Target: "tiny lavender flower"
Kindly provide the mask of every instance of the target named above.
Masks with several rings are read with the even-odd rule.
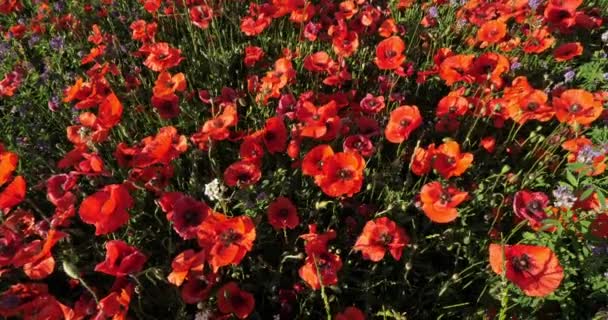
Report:
[[[574,195],[572,189],[567,186],[559,186],[551,192],[555,198],[554,202],[554,206],[559,207],[566,208],[568,209],[572,207],[577,199]]]
[[[587,164],[592,164],[594,159],[594,158],[598,157],[602,155],[602,151],[596,150],[593,146],[589,145],[586,145],[578,152],[576,160],[577,162]]]
[[[216,178],[209,183],[205,185],[205,189],[204,193],[210,200],[215,201],[223,199],[223,194],[226,190],[225,186]]]
[[[63,48],[64,44],[64,39],[60,36],[56,36],[58,37],[55,37],[50,40],[50,46],[53,50],[58,51],[59,51]]]
[[[437,18],[438,16],[438,11],[437,7],[433,6],[428,10],[428,12],[429,16],[433,18]]]
[[[603,43],[604,41],[604,43],[608,44],[608,31],[606,31],[601,35],[601,39]]]
[[[576,75],[576,73],[572,70],[568,70],[564,75],[564,81],[567,83],[572,81]]]
[[[520,63],[516,61],[517,62],[513,62],[511,65],[511,69],[513,70],[516,70],[520,68],[522,66],[521,63]]]
[[[533,10],[537,10],[537,9],[539,6],[541,2],[540,0],[529,0],[528,3],[529,7]]]

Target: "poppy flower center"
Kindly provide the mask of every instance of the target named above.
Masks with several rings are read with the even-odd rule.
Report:
[[[324,161],[322,160],[318,160],[316,163],[317,168],[318,170],[322,170],[324,163]]]
[[[219,128],[224,126],[224,122],[223,120],[218,118],[213,121],[214,126]]]
[[[340,180],[347,180],[353,177],[353,173],[351,170],[342,168],[344,169],[337,170],[337,175]]]
[[[531,266],[531,262],[529,256],[525,254],[522,254],[524,255],[513,257],[511,261],[511,262],[516,272],[523,272],[528,270]]]
[[[285,208],[283,208],[278,211],[278,216],[282,218],[287,218],[289,214],[289,210]]]
[[[159,53],[159,59],[162,60],[166,59],[168,56],[169,55],[165,53],[161,53],[160,55]]]
[[[388,234],[387,232],[383,232],[380,236],[380,242],[383,246],[387,246],[388,245],[392,242],[393,238],[392,235]]]
[[[220,239],[221,243],[225,246],[228,246],[239,240],[242,236],[240,234],[234,231],[234,229],[230,228],[220,234]]]
[[[569,107],[569,112],[575,113],[580,111],[580,106],[578,104],[574,104]]]
[[[312,116],[312,120],[317,121],[320,119],[320,115],[319,114],[315,114]]]
[[[456,163],[456,159],[453,157],[450,156],[446,157],[446,162],[450,165],[454,165]]]
[[[276,136],[274,132],[271,131],[267,131],[265,135],[265,139],[268,140],[274,140]]]
[[[250,179],[250,175],[248,173],[244,172],[237,175],[237,180],[240,182],[245,182],[249,180]]]
[[[441,204],[445,205],[451,201],[451,195],[446,191],[442,192],[440,199]]]
[[[183,219],[186,225],[188,226],[192,226],[199,225],[202,221],[202,215],[197,211],[193,209],[191,209],[186,211],[183,215]]]
[[[534,212],[536,212],[542,210],[542,206],[540,202],[541,201],[535,200],[529,203],[527,207],[529,211]]]
[[[239,294],[235,294],[230,297],[230,301],[233,307],[236,307],[244,305],[246,302],[244,298]]]
[[[389,50],[385,52],[385,57],[388,58],[392,58],[396,56],[397,54],[396,52],[392,50]]]
[[[409,119],[402,119],[400,122],[400,126],[402,127],[406,127],[410,125],[410,123]]]
[[[539,108],[539,104],[535,102],[529,102],[527,105],[527,109],[530,111],[534,111],[538,109]]]

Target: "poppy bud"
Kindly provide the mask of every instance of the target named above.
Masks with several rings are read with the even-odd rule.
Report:
[[[63,268],[66,274],[70,277],[74,279],[80,279],[80,277],[77,268],[71,263],[64,260],[63,263]]]

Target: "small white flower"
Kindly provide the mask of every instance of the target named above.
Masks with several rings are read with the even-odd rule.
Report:
[[[194,320],[208,320],[212,319],[212,313],[211,311],[207,309],[205,309],[198,311],[195,315],[195,316]]]
[[[209,183],[205,185],[205,189],[204,193],[210,200],[215,201],[223,199],[223,195],[226,190],[226,187],[216,178]]]

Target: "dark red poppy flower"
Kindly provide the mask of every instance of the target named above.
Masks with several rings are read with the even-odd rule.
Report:
[[[112,184],[104,187],[100,190],[84,199],[80,205],[79,214],[82,220],[86,223],[95,225],[96,230],[95,235],[107,234],[116,230],[128,221],[129,217],[127,210],[133,207],[133,200],[126,187],[121,184]]]
[[[336,320],[364,320],[366,319],[365,315],[361,310],[356,307],[347,307],[343,312],[336,314],[335,319]]]
[[[271,154],[279,152],[284,152],[286,148],[287,143],[288,135],[287,129],[284,123],[283,118],[279,116],[275,116],[268,119],[266,121],[263,133],[262,138],[266,147]]]
[[[218,309],[225,314],[235,314],[240,319],[245,319],[254,310],[255,304],[254,296],[250,293],[239,288],[236,282],[229,282],[220,288],[217,293]]]
[[[105,243],[106,251],[106,257],[104,261],[95,266],[95,271],[118,277],[125,276],[139,272],[142,268],[147,259],[145,255],[140,252],[137,248],[131,246],[120,240],[112,240]]]
[[[539,246],[525,245],[521,244],[515,245],[507,245],[491,244],[489,248],[489,258],[491,267],[494,272],[500,275],[504,274],[506,278],[519,287],[526,295],[538,297],[547,296],[556,290],[559,286],[564,276],[563,270],[559,263],[558,258],[550,248]]]
[[[297,209],[290,199],[285,197],[278,197],[269,205],[268,210],[268,219],[270,224],[276,229],[292,229],[298,226],[300,221],[298,216]]]
[[[214,16],[213,9],[207,5],[204,4],[200,5],[194,6],[189,9],[190,20],[193,24],[198,27],[202,29],[206,29],[209,25]]]
[[[409,239],[404,230],[393,221],[386,217],[382,217],[374,220],[368,221],[353,247],[354,251],[361,251],[364,259],[378,262],[384,258],[386,251],[390,252],[395,260],[400,260],[404,247],[408,244]]]
[[[544,192],[533,192],[526,190],[522,190],[515,193],[513,203],[513,209],[516,216],[521,219],[528,221],[533,228],[537,228],[542,225],[542,220],[549,218],[545,210],[548,208],[549,198]]]
[[[75,186],[77,182],[77,178],[73,175],[67,174],[59,174],[51,176],[46,182],[47,190],[47,197],[51,203],[57,207],[66,208],[76,203],[76,196],[70,191]]]
[[[553,55],[556,61],[561,62],[570,60],[578,56],[582,55],[583,51],[582,45],[578,42],[572,42],[570,43],[566,43],[561,45],[553,51]]]
[[[245,160],[241,160],[230,165],[224,172],[224,181],[227,186],[233,187],[237,186],[241,188],[247,187],[256,183],[260,180],[261,176],[261,172],[259,166],[252,162]]]
[[[185,240],[192,239],[197,236],[198,230],[201,226],[205,218],[210,214],[211,210],[204,202],[198,201],[193,198],[179,193],[173,192],[171,193],[166,193],[160,198],[159,202],[164,211],[167,213],[167,219],[172,222],[174,230]]]
[[[264,54],[265,54],[262,48],[255,46],[248,46],[246,47],[245,48],[245,52],[244,63],[247,67],[251,68],[252,67],[259,61],[263,58]]]
[[[302,170],[303,174],[315,177],[317,176],[321,176],[323,172],[323,168],[329,158],[331,158],[334,154],[334,152],[330,145],[319,145],[310,150],[304,157],[302,161]]]
[[[351,152],[355,152],[360,154],[364,157],[369,157],[373,155],[374,151],[374,146],[372,141],[368,137],[364,135],[359,134],[357,135],[353,135],[349,136],[344,140],[343,147],[344,151]]]
[[[220,278],[217,273],[210,272],[204,273],[201,271],[192,271],[189,275],[187,280],[182,284],[180,292],[181,296],[185,303],[190,304],[195,304],[208,299],[213,291],[215,285]]]
[[[180,112],[179,101],[179,97],[176,95],[171,93],[171,94],[163,96],[155,96],[157,95],[152,96],[151,101],[152,107],[158,112],[159,116],[163,119],[171,119],[179,116]]]
[[[359,105],[361,110],[368,113],[377,113],[382,110],[384,109],[385,105],[383,96],[380,96],[376,97],[370,94],[368,94],[360,101]]]

